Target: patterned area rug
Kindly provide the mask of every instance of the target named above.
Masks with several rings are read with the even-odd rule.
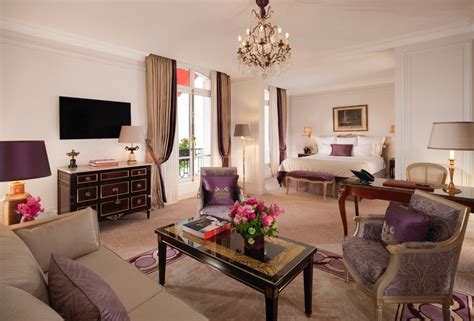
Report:
[[[423,320],[442,321],[442,315],[441,306],[437,304],[406,304],[398,306],[394,321],[408,321]],[[344,278],[344,264],[340,255],[324,250],[318,249],[317,253],[314,257],[314,268]],[[454,294],[454,304],[452,308],[452,321],[471,321],[472,296],[456,292]],[[129,259],[128,261],[141,271],[147,274],[150,274],[158,270],[158,253],[157,249],[153,249]],[[183,253],[167,246],[167,264],[172,263],[184,257]]]

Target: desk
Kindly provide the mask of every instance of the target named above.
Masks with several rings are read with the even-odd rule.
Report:
[[[412,195],[415,190],[387,186],[383,186],[385,179],[376,178],[374,182],[369,185],[359,183],[359,179],[351,178],[343,181],[341,187],[339,197],[339,208],[344,231],[344,236],[348,236],[347,219],[345,203],[348,196],[354,196],[355,212],[357,217],[359,215],[358,198],[371,199],[376,199],[389,201],[393,201],[405,204],[409,204]],[[441,189],[436,189],[432,194],[446,198],[469,207],[471,208],[471,212],[474,211],[474,187],[461,187],[462,193],[452,196],[449,195]]]

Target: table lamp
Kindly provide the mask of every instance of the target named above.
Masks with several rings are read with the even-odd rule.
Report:
[[[18,222],[15,211],[18,204],[25,201],[29,194],[25,192],[24,182],[22,180],[32,179],[50,176],[51,172],[45,145],[44,141],[0,141],[0,182],[10,182],[9,187],[9,193],[5,195],[3,199],[4,205],[4,221],[5,225],[13,224]]]
[[[127,163],[130,164],[135,164],[137,163],[135,155],[135,151],[139,149],[139,147],[132,144],[137,143],[144,143],[144,134],[141,126],[123,126],[122,125],[118,143],[123,143],[130,144],[130,148],[129,146],[125,146],[125,150],[130,152],[129,157]]]
[[[250,128],[248,124],[236,124],[235,126],[234,133],[234,137],[240,137],[242,141],[243,151],[243,194],[245,198],[245,150],[246,146],[245,143],[245,139],[246,137],[250,137]]]
[[[449,157],[449,165],[450,183],[443,190],[450,195],[458,194],[462,191],[453,184],[453,179],[455,168],[455,157],[454,152],[455,150],[464,151],[470,151],[474,150],[474,122],[435,122],[433,125],[428,146],[429,149],[433,149],[450,150]]]

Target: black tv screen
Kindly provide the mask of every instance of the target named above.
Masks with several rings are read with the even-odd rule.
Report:
[[[60,116],[60,139],[94,139],[119,138],[120,130],[122,125],[131,125],[131,104],[127,102],[119,102],[59,96]]]

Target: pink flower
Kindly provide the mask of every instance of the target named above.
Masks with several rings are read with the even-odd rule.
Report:
[[[262,212],[265,211],[265,205],[263,203],[259,203],[257,206],[257,209]]]
[[[255,198],[252,198],[248,199],[245,203],[248,205],[256,205],[260,202]]]
[[[32,196],[28,197],[26,203],[19,204],[17,207],[17,213],[18,213],[22,214],[24,222],[25,221],[30,221],[34,219],[40,212],[44,212],[44,208],[41,208],[41,198],[39,197],[30,197]]]

